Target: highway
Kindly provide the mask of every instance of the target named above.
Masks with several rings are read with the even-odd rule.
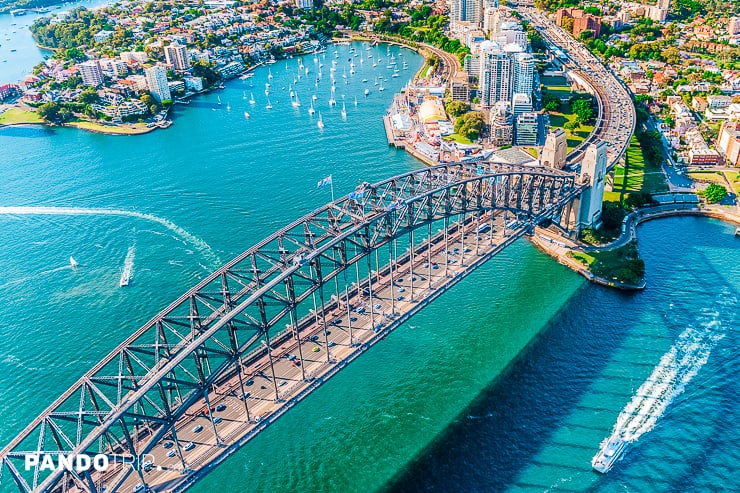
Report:
[[[545,13],[530,7],[520,6],[517,10],[521,17],[533,25],[553,51],[558,48],[567,56],[568,60],[565,65],[573,74],[582,78],[594,89],[600,111],[592,134],[577,148],[570,153],[568,160],[570,167],[575,167],[583,158],[586,148],[593,143],[604,141],[609,145],[607,152],[609,171],[613,168],[625,152],[636,126],[636,113],[629,90],[597,57],[590,53],[586,47],[548,19]]]

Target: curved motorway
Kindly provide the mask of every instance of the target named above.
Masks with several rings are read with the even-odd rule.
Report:
[[[607,167],[610,171],[623,155],[635,130],[636,122],[636,113],[629,90],[598,58],[589,52],[585,46],[548,19],[545,13],[530,7],[519,7],[517,10],[521,16],[535,27],[551,49],[560,49],[569,60],[565,65],[573,70],[577,68],[576,74],[585,80],[594,90],[599,108],[598,120],[593,131],[586,140],[569,154],[568,161],[572,167],[582,160],[586,149],[590,144],[602,141],[607,142],[609,146],[607,151],[608,163]]]

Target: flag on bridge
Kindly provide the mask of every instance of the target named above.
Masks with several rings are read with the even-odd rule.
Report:
[[[321,180],[319,180],[317,184],[317,188],[320,188],[327,185],[332,185],[332,175],[330,175],[325,178]]]

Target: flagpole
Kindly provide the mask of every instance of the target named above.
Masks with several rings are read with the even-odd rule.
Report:
[[[333,182],[333,178],[330,174],[330,179],[331,197],[333,203],[335,201],[334,196]]]

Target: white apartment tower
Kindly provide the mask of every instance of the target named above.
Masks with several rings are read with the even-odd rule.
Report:
[[[84,85],[94,87],[101,86],[104,80],[102,69],[98,60],[89,60],[78,65],[83,83]]]
[[[480,25],[481,21],[482,21],[483,7],[480,0],[451,0],[450,5],[450,21],[455,22],[463,21],[464,22],[469,22],[475,25]]]
[[[530,54],[526,53],[518,53],[514,55],[514,76],[513,93],[520,93],[525,94],[531,97],[533,91],[533,87],[535,63],[534,57]]]
[[[166,60],[167,64],[173,67],[174,71],[182,72],[191,68],[188,52],[186,47],[177,43],[172,43],[164,48]]]
[[[162,66],[156,65],[155,66],[145,69],[145,73],[149,90],[152,95],[158,102],[162,102],[164,100],[170,100],[171,96],[167,80],[166,71]]]
[[[481,52],[479,77],[480,97],[480,103],[484,106],[493,106],[496,102],[503,101],[510,101],[513,93],[512,80],[512,60],[508,53],[502,51],[497,43],[489,41],[481,43],[480,53]]]

